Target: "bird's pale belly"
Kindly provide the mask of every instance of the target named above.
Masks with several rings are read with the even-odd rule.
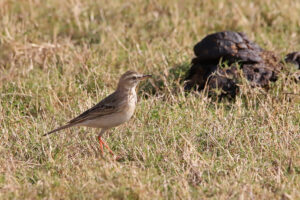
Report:
[[[129,108],[122,112],[119,112],[108,115],[103,116],[99,118],[91,120],[88,120],[80,124],[80,125],[89,127],[100,128],[110,128],[115,127],[119,125],[128,121],[132,116],[134,112],[134,106],[133,108]]]

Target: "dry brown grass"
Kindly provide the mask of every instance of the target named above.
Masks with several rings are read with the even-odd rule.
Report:
[[[250,89],[246,82],[241,93],[234,102],[214,102],[202,94],[183,95],[180,80],[189,67],[189,63],[193,55],[192,46],[210,32],[225,30],[243,31],[263,47],[281,54],[300,49],[300,2],[292,0],[242,1],[225,0],[207,1],[101,1],[95,2],[91,0],[48,1],[32,0],[24,1],[2,0],[0,6],[0,118],[1,125],[0,140],[0,199],[209,199],[300,199],[300,85],[282,75],[267,93],[259,89]],[[114,151],[124,157],[122,162],[113,162],[108,154],[101,158],[96,138],[97,130],[87,129],[70,129],[48,137],[40,137],[46,132],[74,117],[113,91],[119,77],[127,68],[155,75],[155,83],[161,90],[158,95],[151,95],[151,84],[147,83],[140,87],[140,98],[135,115],[130,122],[111,131],[105,138]]]

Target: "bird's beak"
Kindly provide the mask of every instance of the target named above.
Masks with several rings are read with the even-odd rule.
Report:
[[[152,77],[152,75],[141,75],[140,78],[140,80],[144,80],[148,78]]]

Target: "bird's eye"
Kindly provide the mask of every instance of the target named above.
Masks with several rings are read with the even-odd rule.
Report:
[[[132,80],[136,80],[138,78],[134,76],[133,78],[132,76]]]

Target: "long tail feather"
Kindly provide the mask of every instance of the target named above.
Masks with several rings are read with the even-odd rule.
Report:
[[[51,131],[43,135],[44,136],[48,135],[61,130],[74,126],[76,124],[67,124],[63,126],[62,126]]]

